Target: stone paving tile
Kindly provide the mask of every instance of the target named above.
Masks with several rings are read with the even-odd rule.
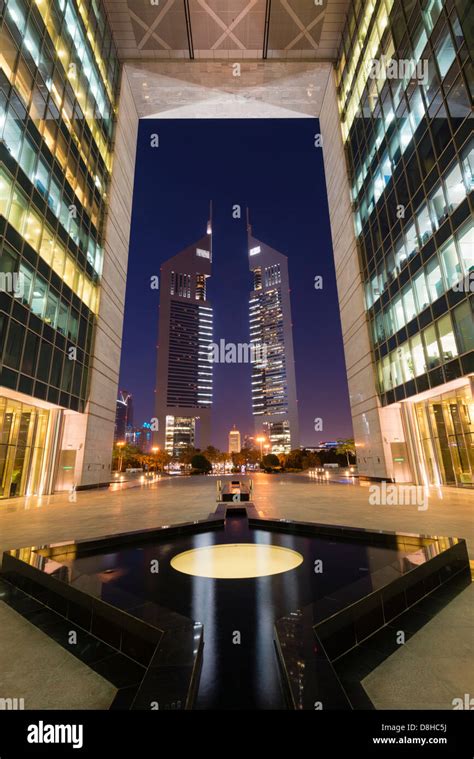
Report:
[[[25,709],[108,709],[117,691],[108,681],[101,677],[4,603],[0,601],[0,698],[24,698]]]
[[[452,708],[452,700],[474,690],[474,619],[469,624],[464,621],[471,613],[474,600],[474,584],[459,594],[402,646],[367,676],[362,684],[376,708],[397,708],[404,709],[427,708]]]

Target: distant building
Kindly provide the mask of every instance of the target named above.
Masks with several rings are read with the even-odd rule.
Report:
[[[299,446],[299,433],[289,283],[288,260],[286,256],[253,237],[248,226],[248,239],[249,268],[253,274],[253,285],[249,301],[250,343],[260,354],[252,363],[252,410],[254,418],[256,435],[266,435],[272,453],[287,453]]]
[[[151,424],[149,422],[145,422],[139,427],[130,427],[125,434],[125,441],[129,444],[137,447],[145,453],[150,452],[153,445],[153,432],[151,428]]]
[[[246,449],[252,449],[256,448],[255,436],[253,435],[246,434],[244,437],[243,441],[243,445],[242,447]]]
[[[116,441],[125,441],[127,432],[133,427],[133,399],[131,394],[124,390],[120,390],[119,393],[116,404],[116,409],[114,439]]]
[[[211,276],[212,260],[212,233],[210,222],[205,236],[163,263],[161,268],[160,289],[159,338],[157,361],[156,413],[159,426],[157,441],[159,446],[173,456],[178,456],[181,451],[190,446],[198,446],[203,449],[211,443],[211,415],[213,392],[213,365],[209,358],[209,347],[213,338],[213,311],[207,296],[207,279]]]
[[[241,449],[241,436],[240,431],[237,430],[234,425],[233,429],[229,432],[228,441],[228,450],[229,454],[236,453],[240,453]]]

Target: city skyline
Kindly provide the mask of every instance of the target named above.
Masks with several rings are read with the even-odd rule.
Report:
[[[321,151],[315,150],[313,136],[319,125],[316,119],[255,120],[251,122],[230,120],[159,122],[159,131],[167,149],[150,153],[148,135],[157,126],[150,121],[140,123],[120,383],[134,394],[137,419],[144,421],[153,415],[156,340],[153,336],[153,324],[157,324],[159,292],[149,289],[149,277],[158,273],[162,262],[203,234],[210,198],[213,202],[213,275],[208,285],[216,325],[220,325],[213,338],[236,344],[249,342],[248,301],[252,278],[248,271],[246,209],[248,205],[255,236],[287,255],[292,293],[293,336],[300,422],[300,444],[313,445],[321,439],[351,438],[352,433],[327,206],[324,174]],[[251,381],[247,365],[216,365],[214,369],[213,444],[225,451],[228,431],[234,422],[249,434],[254,429],[251,407]],[[255,187],[249,180],[249,171],[259,171],[266,179],[264,188]],[[320,291],[314,288],[314,278],[319,274],[325,283]],[[187,185],[180,183],[180,166],[187,168]],[[314,430],[314,419],[323,417],[324,429]],[[154,172],[163,179],[160,184],[150,182]],[[192,139],[202,147],[196,152]],[[140,325],[147,324],[150,328],[144,331]],[[240,218],[235,217],[237,205]]]

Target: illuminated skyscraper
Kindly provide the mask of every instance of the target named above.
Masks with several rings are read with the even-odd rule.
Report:
[[[228,450],[229,454],[236,453],[240,453],[241,449],[241,436],[240,431],[237,430],[234,425],[233,429],[229,432],[228,441]]]
[[[249,227],[248,244],[250,269],[253,274],[253,286],[249,303],[250,327],[250,340],[252,352],[252,410],[254,417],[256,433],[263,434],[267,437],[273,453],[287,452],[299,446],[299,434],[289,284],[287,257],[252,236]]]
[[[161,268],[160,292],[159,335],[157,374],[156,405],[159,428],[157,436],[158,444],[172,455],[178,455],[181,450],[189,446],[205,447],[210,444],[212,395],[213,389],[212,366],[209,356],[209,346],[213,338],[213,310],[207,298],[207,279],[211,276],[212,254],[212,231],[209,223],[207,234],[200,240],[166,261]]]

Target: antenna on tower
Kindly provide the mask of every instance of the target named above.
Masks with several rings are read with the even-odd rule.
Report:
[[[207,225],[207,233],[208,235],[212,235],[212,200],[210,200],[209,217],[209,219]]]
[[[249,209],[247,205],[246,207],[246,217],[247,229],[247,233],[251,235],[252,233],[252,228],[250,222]]]

